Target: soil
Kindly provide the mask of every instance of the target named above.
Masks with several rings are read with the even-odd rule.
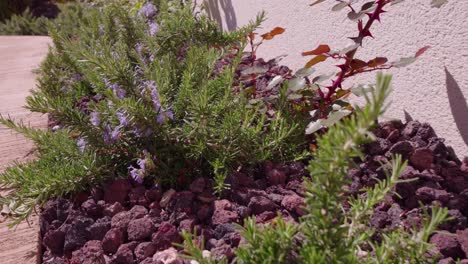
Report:
[[[241,224],[246,217],[254,216],[258,223],[270,223],[280,213],[286,220],[296,222],[304,213],[304,194],[302,188],[302,177],[307,174],[304,163],[295,162],[284,164],[267,163],[243,169],[230,175],[227,181],[231,187],[221,199],[212,195],[211,180],[204,178],[195,179],[185,191],[161,190],[156,186],[142,186],[128,179],[119,179],[94,188],[89,193],[80,193],[72,199],[60,199],[49,201],[41,212],[41,233],[43,237],[43,263],[187,263],[176,254],[180,249],[172,245],[182,241],[179,232],[196,230],[199,238],[204,240],[206,253],[216,258],[225,256],[232,261],[235,249],[242,241],[235,224]],[[402,179],[416,179],[411,182],[399,183],[394,190],[400,195],[390,194],[377,207],[368,227],[377,229],[375,240],[384,232],[396,228],[403,228],[409,231],[420,223],[423,212],[418,203],[422,203],[429,210],[435,203],[448,207],[452,220],[439,228],[453,234],[434,234],[430,239],[442,256],[440,263],[453,263],[458,259],[468,262],[468,160],[460,161],[451,148],[444,145],[443,139],[437,137],[430,125],[412,121],[405,124],[398,122],[382,123],[374,132],[377,137],[375,142],[364,146],[365,154],[364,160],[356,160],[356,167],[349,169],[348,178],[351,183],[348,187],[348,195],[364,195],[361,188],[373,186],[378,178],[383,180],[385,164],[394,153],[402,154],[410,163],[401,176]]]

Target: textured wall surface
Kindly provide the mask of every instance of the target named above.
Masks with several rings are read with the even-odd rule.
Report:
[[[392,104],[385,117],[404,119],[404,111],[408,112],[414,119],[423,122],[429,122],[435,129],[438,135],[445,138],[447,143],[453,147],[461,158],[468,155],[468,17],[468,0],[451,0],[440,8],[431,8],[429,0],[409,0],[394,6],[387,7],[382,19],[382,24],[374,24],[372,32],[376,39],[367,39],[357,56],[363,59],[371,59],[376,56],[386,56],[391,61],[414,54],[419,48],[428,45],[433,46],[417,62],[405,68],[388,70],[394,77],[393,85],[394,91],[391,98]],[[357,35],[357,25],[346,18],[346,10],[332,13],[330,10],[335,1],[329,0],[317,6],[310,7],[311,0],[205,0],[211,16],[218,21],[228,30],[244,25],[262,10],[267,12],[267,20],[258,32],[262,33],[279,26],[286,28],[286,32],[261,46],[259,50],[259,56],[269,59],[284,54],[288,55],[281,63],[295,69],[301,68],[308,60],[301,56],[301,52],[313,49],[320,44],[328,44],[334,49],[342,49],[350,44],[348,37]],[[373,81],[376,73],[371,73],[349,81],[344,84],[350,87],[355,83],[368,83]],[[320,75],[336,71],[332,63],[325,62],[317,68]]]

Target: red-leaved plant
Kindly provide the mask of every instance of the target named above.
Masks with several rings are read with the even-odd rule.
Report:
[[[359,0],[336,0],[336,4],[332,7],[332,11],[340,11],[344,9],[349,9],[347,16],[350,20],[357,23],[357,35],[350,38],[353,44],[341,50],[334,50],[328,45],[322,44],[312,50],[303,52],[302,56],[313,56],[302,69],[300,69],[293,75],[287,67],[277,66],[278,60],[274,59],[267,62],[257,58],[257,50],[264,42],[284,33],[285,29],[281,27],[276,27],[272,30],[260,35],[253,32],[248,35],[251,50],[244,56],[238,73],[243,89],[250,97],[252,104],[257,104],[260,100],[265,106],[264,111],[271,116],[275,114],[274,100],[279,96],[282,85],[287,83],[287,97],[292,109],[299,113],[312,116],[312,121],[306,129],[306,134],[311,134],[325,127],[329,127],[342,118],[352,113],[352,107],[345,99],[352,93],[359,96],[371,89],[373,85],[360,85],[352,87],[345,87],[344,82],[349,78],[362,73],[403,67],[409,65],[431,47],[425,46],[419,49],[414,55],[391,62],[385,57],[379,56],[367,61],[355,57],[357,50],[362,47],[363,40],[368,37],[373,38],[371,31],[372,26],[381,21],[382,14],[386,12],[385,7],[403,2],[405,0],[374,0],[365,2],[358,9]],[[330,75],[321,75],[310,77],[315,71],[313,66],[330,59],[339,61],[338,67],[339,71]],[[440,7],[448,0],[431,0],[431,6]],[[316,0],[311,6],[324,2],[326,0]],[[332,78],[330,85],[324,85],[324,82]]]
[[[307,91],[311,89],[315,92],[310,96],[305,96],[296,102],[301,110],[310,111],[313,120],[306,129],[306,134],[311,134],[324,127],[328,127],[352,112],[352,108],[349,103],[342,100],[347,97],[350,93],[361,94],[371,87],[362,85],[350,88],[346,88],[343,83],[349,78],[358,74],[368,72],[403,67],[412,63],[426,51],[431,47],[428,46],[422,47],[412,56],[406,57],[390,63],[386,57],[379,56],[367,61],[356,58],[356,52],[361,47],[365,38],[369,37],[374,38],[370,30],[376,21],[381,22],[382,15],[386,12],[384,9],[387,5],[393,5],[401,2],[404,0],[378,0],[368,1],[357,8],[358,0],[336,0],[337,4],[332,7],[332,11],[340,11],[346,8],[350,9],[347,17],[352,21],[357,22],[358,35],[350,38],[355,43],[341,50],[332,50],[329,45],[322,44],[313,50],[301,53],[304,56],[315,56],[306,63],[305,67],[297,72],[295,77],[289,83],[289,87],[290,93],[293,93],[305,95]],[[337,74],[317,76],[311,79],[308,76],[314,72],[312,66],[316,65],[329,59],[334,59],[340,62],[337,66],[339,70]],[[334,78],[329,85],[323,85],[322,83],[332,77]],[[324,2],[326,0],[318,0],[311,4],[311,6]]]

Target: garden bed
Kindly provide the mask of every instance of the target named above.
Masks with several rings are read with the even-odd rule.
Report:
[[[263,44],[286,31],[278,26],[261,35],[254,32],[265,18],[263,14],[243,28],[227,33],[202,12],[195,12],[189,1],[154,0],[150,1],[104,1],[70,6],[50,27],[54,44],[39,71],[39,87],[27,100],[27,109],[51,116],[48,130],[36,130],[8,117],[0,116],[0,123],[32,139],[37,147],[37,160],[8,168],[0,176],[0,184],[16,190],[0,200],[8,208],[16,224],[28,218],[38,205],[42,206],[40,218],[41,258],[42,263],[188,263],[192,264],[237,263],[424,263],[441,258],[441,264],[467,260],[468,210],[468,160],[460,161],[428,125],[413,121],[376,123],[384,112],[391,87],[391,76],[378,73],[376,83],[349,87],[347,79],[361,73],[401,67],[414,63],[429,47],[422,47],[414,55],[391,62],[383,56],[365,62],[355,57],[367,37],[372,37],[370,28],[385,13],[384,8],[401,0],[376,0],[365,3],[360,10],[341,0],[332,10],[351,9],[347,17],[358,25],[353,45],[335,51],[325,43],[301,55],[313,57],[295,73],[278,63],[278,58],[267,61],[257,57],[257,50]],[[312,66],[330,59],[337,63],[337,73],[317,75]],[[351,105],[349,95],[365,96],[366,104],[361,107]]]
[[[82,192],[70,199],[63,198],[49,201],[41,211],[42,263],[185,263],[178,255],[183,250],[172,243],[182,243],[182,237],[178,234],[183,231],[195,231],[206,247],[206,253],[217,259],[225,257],[232,261],[235,250],[243,240],[239,234],[237,224],[242,224],[245,217],[254,216],[258,224],[273,224],[278,214],[288,222],[297,223],[299,218],[305,214],[302,177],[307,175],[303,161],[283,164],[267,163],[242,169],[226,179],[231,188],[220,198],[214,197],[210,179],[200,178],[193,181],[187,190],[162,190],[156,186],[145,186],[130,179],[119,179],[94,188],[88,192]],[[452,149],[444,144],[444,140],[436,136],[429,124],[412,121],[405,124],[398,122],[383,123],[374,132],[378,140],[365,146],[365,159],[357,161],[357,167],[349,170],[348,176],[351,183],[347,189],[348,195],[366,196],[363,188],[375,186],[378,179],[385,179],[384,169],[391,154],[400,154],[409,160],[409,165],[401,175],[401,179],[414,181],[396,184],[395,194],[388,195],[385,200],[377,205],[368,227],[377,229],[374,240],[387,231],[400,228],[410,232],[420,224],[425,210],[429,212],[435,204],[448,207],[451,219],[439,228],[452,234],[436,233],[430,239],[442,256],[440,263],[455,263],[453,259],[462,259],[462,263],[468,262],[468,161],[461,162],[455,155]],[[302,242],[297,236],[297,244]]]

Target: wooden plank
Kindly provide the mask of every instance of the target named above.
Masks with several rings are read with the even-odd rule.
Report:
[[[35,88],[35,76],[31,71],[37,68],[47,53],[48,47],[51,42],[50,38],[46,37],[12,36],[0,36],[0,114],[4,115],[8,114],[14,118],[22,120],[26,123],[30,123],[32,127],[43,128],[47,126],[47,117],[38,114],[34,114],[23,108],[25,103],[25,99],[31,89]],[[27,264],[36,263],[36,259],[38,255],[38,216],[33,216],[28,223],[22,223],[14,229],[7,228],[7,222],[4,217],[0,216],[0,259],[2,264]],[[15,162],[23,162],[34,157],[31,154],[33,147],[32,143],[20,135],[13,133],[4,127],[0,127],[0,171]],[[5,190],[0,190],[0,195],[5,194]]]

